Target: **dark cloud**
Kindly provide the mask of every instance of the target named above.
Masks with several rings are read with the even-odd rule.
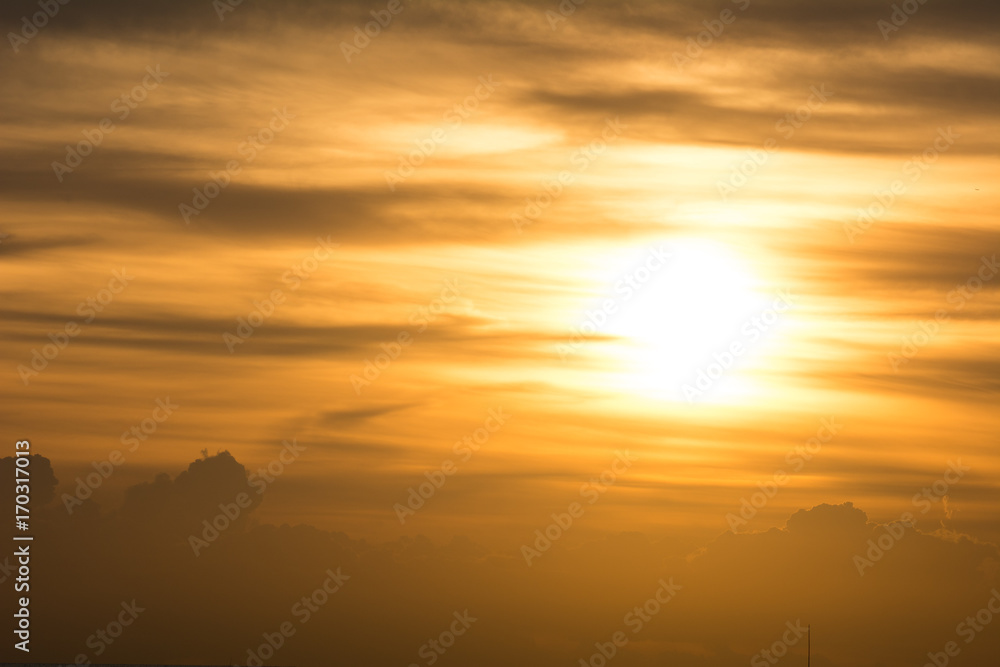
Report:
[[[205,165],[203,173],[179,156],[119,152],[107,148],[59,184],[49,166],[35,171],[24,168],[3,172],[0,192],[11,202],[38,202],[65,211],[146,213],[170,231],[225,236],[287,237],[291,235],[331,235],[339,242],[391,244],[472,240],[489,237],[517,235],[506,213],[520,203],[517,195],[474,186],[436,185],[409,185],[392,194],[383,182],[355,188],[309,188],[249,186],[233,182],[203,209],[185,220],[180,210],[181,203],[191,207],[196,188],[202,190],[219,164]],[[490,216],[456,214],[453,204],[474,205],[494,211]],[[189,176],[178,178],[176,169],[183,164]],[[59,158],[58,149],[44,153],[47,157]]]
[[[97,243],[101,240],[98,236],[69,236],[58,238],[25,238],[18,236],[0,234],[0,257],[21,257],[55,249],[70,248],[77,248]]]
[[[255,507],[270,491],[258,494],[241,465],[227,453],[196,461],[176,478],[165,474],[129,490],[120,509],[102,511],[88,502],[68,515],[61,502],[38,503],[36,568],[32,614],[40,634],[35,659],[71,663],[80,652],[95,658],[93,632],[114,620],[123,603],[134,601],[144,611],[100,659],[122,662],[147,660],[146,646],[162,646],[157,659],[167,662],[246,662],[247,652],[287,620],[297,629],[274,658],[285,664],[396,664],[416,661],[420,647],[466,609],[477,619],[450,655],[464,663],[542,665],[585,658],[617,629],[629,632],[632,646],[620,658],[623,665],[665,660],[690,667],[744,662],[779,639],[789,623],[812,623],[818,630],[813,657],[832,665],[905,665],[944,644],[958,621],[985,606],[997,581],[998,549],[963,536],[907,530],[887,543],[899,526],[873,523],[852,504],[820,506],[793,514],[784,528],[759,533],[725,534],[695,552],[675,540],[625,533],[567,548],[558,542],[528,568],[515,545],[504,551],[489,551],[461,537],[441,546],[422,538],[403,538],[377,545],[306,526],[265,526],[252,520]],[[652,598],[663,580],[683,587],[638,634],[626,622],[628,611]],[[240,492],[252,495],[255,502],[194,554],[191,535],[206,537],[204,520],[213,521]],[[309,596],[337,569],[350,579],[304,622],[294,611],[302,596]],[[985,655],[997,649],[996,634],[982,634],[967,655]],[[879,622],[890,609],[897,624]],[[40,485],[54,490],[54,478]]]
[[[328,411],[323,413],[320,417],[323,423],[336,426],[349,426],[374,418],[388,415],[414,407],[414,404],[390,404],[392,405],[376,406],[357,409]]]
[[[835,41],[883,41],[875,22],[890,15],[893,7],[855,0],[829,6],[795,0],[753,0],[744,12],[736,11],[746,3],[715,0],[705,3],[688,0],[666,4],[648,0],[636,0],[626,3],[589,5],[574,13],[569,22],[585,31],[599,25],[663,35],[701,29],[701,19],[713,19],[726,8],[735,11],[746,26],[732,39],[752,39],[768,43],[823,44]],[[155,0],[138,7],[124,0],[110,0],[94,7],[76,8],[72,2],[60,10],[59,21],[51,21],[54,29],[127,37],[127,32],[181,32],[220,27],[213,5],[196,0]],[[426,1],[418,4],[413,20],[423,27],[461,34],[488,28],[488,24],[515,11],[537,15],[540,35],[552,34],[544,13],[558,10],[558,3],[532,1],[483,3],[466,1]],[[255,19],[308,24],[338,22],[353,23],[370,20],[370,4],[356,0],[271,2],[264,0],[245,0],[231,12],[224,13],[226,20],[241,27],[250,15]],[[989,23],[997,17],[996,5],[986,0],[958,0],[947,4],[922,3],[908,30],[914,27],[927,33],[954,37],[987,36]],[[12,25],[38,11],[37,2],[17,0],[5,4],[0,20]]]
[[[888,46],[876,23],[881,19],[890,19],[893,3],[875,4],[861,0],[849,0],[832,6],[794,0],[744,0],[700,2],[689,0],[666,4],[648,0],[640,0],[622,5],[593,5],[578,13],[577,19],[605,25],[609,23],[631,31],[678,36],[680,41],[704,29],[702,22],[717,19],[722,11],[729,9],[738,17],[721,36],[725,42],[773,48],[794,48],[806,51],[827,52],[831,49],[849,49],[867,45]],[[958,40],[989,39],[988,23],[997,19],[998,12],[995,5],[985,0],[959,0],[953,3],[935,5],[925,2],[900,32],[892,34],[892,38],[926,39],[931,36]]]
[[[462,342],[462,356],[475,356],[485,349],[501,349],[519,341],[556,342],[546,336],[529,332],[513,332],[500,336],[480,329],[490,321],[480,318],[449,315],[439,317],[434,326],[419,334],[417,326],[402,320],[399,324],[330,326],[268,322],[241,344],[233,344],[240,355],[305,357],[318,354],[352,356],[361,360],[365,355],[381,353],[380,343],[395,340],[404,331],[418,337],[422,345],[449,346]],[[236,334],[238,317],[246,318],[247,312],[234,312],[230,318],[208,319],[179,314],[125,317],[107,316],[96,319],[92,324],[82,324],[83,319],[73,312],[63,314],[6,310],[1,314],[11,320],[35,325],[17,332],[8,332],[8,338],[29,347],[43,339],[47,330],[62,329],[67,321],[75,321],[86,328],[86,333],[73,340],[75,345],[123,349],[171,351],[175,353],[230,357],[223,333]]]
[[[59,481],[55,476],[51,463],[47,458],[37,454],[32,454],[26,457],[30,463],[25,471],[18,475],[15,469],[15,458],[7,457],[0,459],[0,471],[6,479],[13,480],[17,479],[26,480],[31,487],[31,499],[39,506],[43,506],[51,502],[55,495],[55,488]],[[15,497],[21,494],[15,493],[13,482],[7,485],[8,492],[3,499],[13,506]],[[20,480],[18,484],[26,483]]]

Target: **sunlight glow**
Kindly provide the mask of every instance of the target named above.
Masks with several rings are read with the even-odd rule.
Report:
[[[699,397],[698,402],[732,398],[749,390],[744,379],[736,377],[740,366],[754,355],[756,345],[771,327],[759,317],[769,310],[773,297],[763,292],[757,278],[740,257],[725,246],[711,241],[688,239],[669,244],[670,256],[665,267],[650,274],[649,281],[639,284],[643,272],[637,268],[635,282],[640,286],[608,326],[606,332],[618,338],[609,352],[620,359],[625,369],[619,379],[624,390],[672,400],[688,400],[683,391],[685,384],[695,386],[700,372],[717,375]],[[711,366],[722,367],[722,374]],[[764,319],[772,323],[770,314]]]

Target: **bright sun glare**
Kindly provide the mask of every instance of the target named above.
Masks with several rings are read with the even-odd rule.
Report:
[[[623,390],[659,398],[688,401],[691,396],[683,391],[686,385],[698,389],[699,371],[709,375],[710,386],[698,395],[698,402],[729,399],[746,391],[746,381],[737,377],[739,368],[754,352],[755,345],[765,333],[752,321],[771,305],[774,296],[765,295],[754,273],[739,256],[723,245],[705,240],[686,239],[666,244],[663,248],[669,256],[661,264],[648,250],[635,256],[622,274],[624,285],[618,292],[620,308],[609,320],[604,332],[618,338],[607,350],[625,365],[619,380]],[[734,356],[730,352],[734,343],[741,345],[742,352]],[[703,377],[701,387],[709,385]]]

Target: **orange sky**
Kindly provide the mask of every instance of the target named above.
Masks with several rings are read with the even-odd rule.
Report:
[[[418,621],[395,609],[375,629],[352,631],[345,654],[370,664],[428,664],[418,649],[469,592],[487,614],[440,664],[577,664],[621,627],[624,611],[655,593],[660,578],[687,579],[671,618],[621,649],[618,664],[743,665],[807,610],[827,622],[818,665],[914,665],[945,645],[960,620],[985,604],[996,581],[997,541],[998,244],[996,11],[975,2],[925,3],[894,25],[892,4],[850,2],[821,7],[791,0],[720,2],[527,2],[247,2],[235,7],[218,2],[66,4],[32,38],[13,39],[0,61],[3,88],[0,268],[3,272],[3,416],[11,440],[28,437],[59,478],[51,505],[53,542],[89,550],[77,500],[114,528],[109,544],[149,546],[126,519],[151,510],[176,529],[129,578],[163,599],[148,634],[100,660],[233,661],[303,587],[209,578],[187,537],[218,503],[187,513],[234,478],[281,467],[217,567],[243,574],[295,565],[277,552],[292,545],[312,561],[334,541],[370,573],[399,558],[401,596],[448,610]],[[226,595],[258,585],[279,611],[229,612],[213,641],[149,655],[181,607],[155,580],[160,567]],[[916,515],[915,537],[885,580],[857,574],[853,557],[906,511]],[[315,629],[268,664],[324,664],[324,634]],[[340,605],[346,619],[378,615],[381,574]],[[536,537],[578,501],[583,511],[550,549],[530,557]],[[72,661],[89,634],[51,636],[52,660]],[[88,496],[79,485],[117,451],[125,461]],[[15,2],[0,12],[13,35],[38,6]],[[964,648],[963,665],[997,648],[996,630]],[[204,498],[178,476],[204,451],[202,479]],[[278,537],[267,526],[306,525],[328,537]],[[389,24],[366,42],[354,30],[380,18]],[[885,613],[896,619],[882,636],[873,629]]]

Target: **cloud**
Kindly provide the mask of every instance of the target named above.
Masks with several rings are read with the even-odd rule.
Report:
[[[26,457],[29,461],[28,470],[30,471],[27,477],[31,486],[31,498],[37,505],[42,506],[51,502],[55,495],[55,490],[58,483],[50,462],[46,457],[36,454]],[[5,479],[14,480],[18,477],[14,457],[6,457],[0,460],[0,472],[4,475]],[[12,503],[17,494],[10,493],[9,498]],[[9,490],[14,491],[13,485]],[[9,499],[5,496],[5,500]]]

